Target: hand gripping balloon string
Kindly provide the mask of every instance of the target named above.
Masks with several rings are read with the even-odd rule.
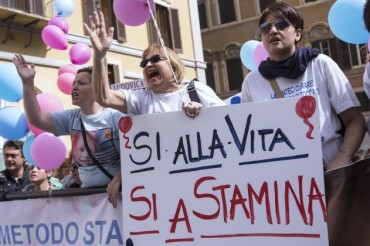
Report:
[[[166,48],[161,34],[156,20],[152,10],[151,6],[149,2],[149,0],[146,0],[151,14],[152,19],[154,23],[159,40],[164,52],[164,55],[169,62],[170,62],[170,66],[172,74],[177,84],[179,83],[175,74],[173,70],[171,62],[169,58],[168,53]]]
[[[123,133],[123,137],[126,141],[127,139],[125,146],[127,149],[131,149],[131,146],[127,145],[129,144],[129,137],[126,137],[125,134],[127,133]]]

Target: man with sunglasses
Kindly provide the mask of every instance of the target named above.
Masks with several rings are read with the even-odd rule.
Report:
[[[260,64],[257,71],[250,72],[244,80],[242,87],[242,102],[251,102],[281,98],[300,97],[308,95],[318,96],[318,106],[320,113],[320,129],[322,144],[324,169],[329,170],[351,164],[352,157],[357,151],[364,137],[364,118],[359,108],[360,104],[347,78],[334,61],[329,57],[319,53],[318,49],[306,48],[297,48],[297,44],[302,39],[304,19],[295,7],[283,2],[278,2],[265,9],[261,15],[259,22],[259,31],[263,44],[269,55],[268,59]],[[342,127],[342,122],[345,128],[344,136],[339,133]]]
[[[4,162],[6,169],[1,171],[0,185],[4,192],[21,192],[24,187],[30,183],[28,166],[25,158],[23,154],[23,141],[17,140],[15,141],[11,140],[7,140],[3,146],[3,156]]]

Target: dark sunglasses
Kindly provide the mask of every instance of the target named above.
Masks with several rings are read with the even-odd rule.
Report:
[[[275,21],[271,22],[267,22],[262,24],[259,26],[259,31],[260,29],[261,34],[268,34],[271,30],[273,26],[279,31],[285,30],[285,29],[291,25],[291,24],[288,20],[284,19],[282,19]]]
[[[141,68],[145,68],[147,64],[149,61],[153,64],[163,60],[166,60],[166,58],[160,55],[156,54],[157,55],[154,55],[148,59],[144,59],[140,62],[140,66]]]

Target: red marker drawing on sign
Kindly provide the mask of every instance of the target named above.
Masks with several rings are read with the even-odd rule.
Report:
[[[306,132],[306,137],[310,139],[313,139],[312,135],[311,135],[313,130],[313,126],[308,120],[313,114],[315,112],[316,106],[316,102],[314,97],[310,96],[304,96],[297,102],[296,107],[296,112],[299,117],[303,118],[304,123],[309,126],[309,129],[307,133]]]
[[[132,125],[132,121],[131,117],[122,117],[119,121],[118,125],[120,130],[123,134],[123,137],[126,141],[127,139],[125,146],[127,149],[131,149],[131,146],[127,145],[129,144],[129,137],[126,137],[125,134],[131,129]]]

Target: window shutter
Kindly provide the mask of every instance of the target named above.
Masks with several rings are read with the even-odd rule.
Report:
[[[120,22],[116,17],[114,13],[113,4],[110,5],[110,11],[113,24],[114,22],[115,28],[115,38],[120,42],[125,42],[127,41],[126,36],[125,25]]]
[[[173,50],[178,53],[182,53],[183,52],[182,47],[181,38],[180,25],[179,21],[178,10],[176,9],[169,9],[170,18],[171,22],[170,20],[171,31],[172,43]]]
[[[92,15],[94,10],[95,10],[94,1],[90,0],[84,0],[84,23],[87,23],[85,24],[90,25],[90,23],[89,16]],[[84,29],[84,34],[87,35],[86,29],[85,31]]]
[[[149,31],[150,35],[150,40],[151,44],[158,44],[160,43],[157,32],[155,27],[154,22],[151,18],[148,24]]]
[[[45,15],[44,12],[44,0],[32,0],[33,4],[32,2],[32,13],[35,14],[43,16]]]
[[[120,83],[120,76],[119,69],[119,65],[114,64],[113,67],[114,79],[114,83]]]

